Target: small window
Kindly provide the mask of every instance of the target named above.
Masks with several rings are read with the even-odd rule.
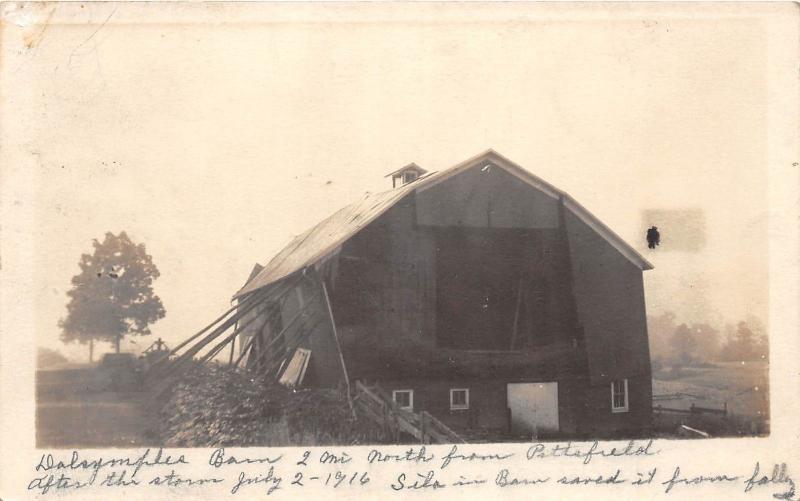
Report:
[[[469,389],[450,389],[450,410],[464,410],[469,409]]]
[[[412,411],[413,409],[413,390],[393,390],[392,397],[395,403],[402,409]]]
[[[615,380],[611,382],[611,396],[612,412],[617,413],[628,412],[629,408],[628,399],[628,379],[623,379],[621,380]]]

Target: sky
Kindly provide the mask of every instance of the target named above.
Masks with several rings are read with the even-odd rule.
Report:
[[[648,315],[673,310],[681,321],[706,321],[720,326],[753,315],[766,322],[768,301],[765,48],[763,26],[749,18],[675,15],[655,8],[617,6],[619,16],[600,22],[590,6],[550,12],[542,6],[516,5],[501,13],[480,6],[405,5],[403,10],[389,6],[227,6],[73,4],[28,5],[34,19],[50,18],[49,24],[32,24],[19,12],[6,17],[3,38],[22,32],[25,44],[5,45],[0,92],[5,96],[0,135],[29,165],[30,191],[18,200],[32,215],[31,287],[36,345],[54,348],[79,361],[88,357],[86,347],[60,343],[57,322],[65,314],[66,294],[81,254],[106,232],[126,231],[135,242],[144,243],[162,275],[154,284],[168,315],[152,326],[153,336],[122,347],[139,350],[160,336],[172,347],[224,312],[256,262],[266,263],[290,238],[367,192],[391,188],[385,174],[413,161],[427,170],[443,170],[490,147],[573,196],[656,266],[644,275]],[[643,235],[655,213],[666,245],[649,251]],[[694,246],[668,245],[671,228],[702,243]],[[684,226],[687,212],[696,219],[689,231]]]

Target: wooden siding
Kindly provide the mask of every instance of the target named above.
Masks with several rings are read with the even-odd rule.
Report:
[[[348,337],[365,328],[370,332],[363,334],[379,337],[388,342],[405,340],[434,344],[435,314],[430,305],[435,303],[434,242],[432,232],[418,229],[414,222],[414,198],[410,197],[394,207],[344,245],[341,252],[333,300],[334,315]]]
[[[584,377],[589,373],[583,347],[563,344],[544,346],[531,351],[495,352],[471,351],[435,348],[411,344],[401,345],[382,344],[366,336],[359,341],[343,343],[343,351],[352,379],[374,380],[389,377],[406,379],[415,377],[426,378],[432,381],[443,380],[478,381],[489,378],[501,378],[511,381],[524,381],[528,379],[545,380],[554,380],[566,377]]]
[[[634,437],[645,433],[651,425],[652,411],[652,383],[649,377],[643,376],[628,377],[628,398],[629,410],[626,412],[612,413],[610,382],[601,384],[592,385],[588,378],[566,379],[559,383],[559,405],[561,416],[561,432],[567,435],[588,438],[605,438]]]
[[[428,411],[454,430],[466,437],[484,434],[490,437],[508,435],[509,417],[507,397],[507,384],[522,382],[558,382],[559,436],[581,438],[608,438],[635,437],[647,432],[651,424],[651,387],[648,379],[640,377],[629,378],[629,412],[612,413],[610,395],[610,385],[591,385],[587,377],[502,379],[465,380],[455,379],[424,380],[415,378],[397,379],[389,375],[378,383],[390,393],[394,389],[413,389],[414,412]],[[454,388],[469,389],[469,410],[451,410],[449,390]]]
[[[422,189],[417,192],[417,223],[424,226],[477,227],[510,228],[555,228],[558,224],[557,206],[558,200],[532,187],[499,167],[493,166],[484,171],[484,167],[491,163],[476,166],[454,176],[446,182]]]
[[[421,340],[426,344],[432,346],[436,344],[436,309],[432,306],[437,304],[436,269],[436,246],[435,235],[431,230],[424,228],[417,228],[418,251],[417,255],[419,288],[419,309],[421,332]]]
[[[475,336],[483,337],[471,345],[461,344],[461,348],[511,350],[511,334],[519,300],[518,337],[515,348],[527,348],[553,343],[580,341],[581,333],[578,328],[569,270],[570,264],[563,228],[532,229],[466,228],[424,227],[414,223],[420,211],[413,196],[394,207],[344,245],[341,252],[333,297],[334,312],[346,338],[363,334],[392,342],[410,340],[432,346],[460,347],[459,335],[467,341],[464,325],[475,325]],[[477,285],[487,281],[497,308],[488,313],[480,306],[481,292]],[[469,316],[493,313],[496,321],[479,322]],[[525,293],[520,297],[521,286]]]
[[[437,300],[437,346],[450,348],[507,350],[512,349],[527,349],[552,343],[570,342],[578,338],[569,272],[569,261],[559,230],[553,229],[440,228],[435,230],[437,251],[436,274]]]
[[[579,318],[584,332],[592,384],[602,384],[614,379],[636,376],[650,377],[650,365],[648,339],[646,323],[642,271],[623,256],[604,239],[571,213],[566,213],[565,217],[572,266],[573,286]]]
[[[391,390],[410,389],[414,390],[414,411],[419,412],[423,410],[427,411],[459,434],[469,435],[478,430],[486,433],[503,434],[508,430],[508,418],[505,383],[494,381],[467,382],[457,380],[449,381],[445,380],[427,381],[417,379],[411,380],[389,380],[381,380],[379,384],[391,394]],[[470,409],[462,410],[450,410],[450,392],[452,388],[469,389]]]
[[[306,314],[311,321],[307,322],[307,326],[314,326],[309,335],[299,346],[311,351],[310,359],[303,384],[307,386],[327,387],[334,388],[344,382],[344,375],[339,358],[333,329],[321,289],[321,284],[312,278],[308,278],[301,281],[287,296],[282,306],[281,314],[284,319],[294,318],[307,302],[313,300],[306,309]]]

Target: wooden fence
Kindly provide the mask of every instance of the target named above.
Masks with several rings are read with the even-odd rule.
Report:
[[[432,415],[426,411],[416,413],[399,407],[388,394],[379,385],[368,386],[356,380],[353,402],[357,413],[370,419],[382,426],[386,435],[393,438],[395,442],[399,442],[401,433],[408,434],[424,444],[447,443],[466,443],[460,436]]]
[[[692,403],[688,409],[683,409],[664,407],[660,405],[653,406],[653,412],[667,412],[689,414],[693,415],[706,413],[709,414],[716,414],[726,416],[727,414],[727,401],[722,409],[697,406]]]

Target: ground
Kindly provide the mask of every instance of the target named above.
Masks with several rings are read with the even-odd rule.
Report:
[[[110,391],[92,377],[94,369],[89,366],[57,370],[40,370],[37,374],[37,446],[56,448],[85,447],[132,447],[158,445],[156,414],[146,409],[144,393],[135,391],[118,392]],[[706,366],[656,372],[653,379],[654,406],[687,410],[691,405],[721,409],[727,404],[728,416],[710,415],[693,416],[679,413],[655,413],[656,435],[662,437],[674,437],[679,426],[684,424],[706,431],[713,436],[742,434],[747,435],[768,433],[768,364],[761,362],[711,364]]]
[[[133,391],[120,392],[99,390],[91,387],[88,376],[94,368],[83,366],[66,369],[44,370],[37,371],[37,403],[36,416],[37,446],[55,448],[92,447],[133,447],[153,445],[157,442],[154,432],[154,422],[145,409],[144,393]]]
[[[688,410],[692,405],[715,409],[727,408],[728,414],[726,418],[709,414],[692,417],[680,413],[660,412],[654,413],[656,428],[663,433],[670,433],[672,428],[684,424],[699,427],[713,436],[768,433],[769,419],[769,383],[768,364],[764,362],[727,362],[710,364],[699,367],[672,368],[655,373],[653,383],[654,407]]]

